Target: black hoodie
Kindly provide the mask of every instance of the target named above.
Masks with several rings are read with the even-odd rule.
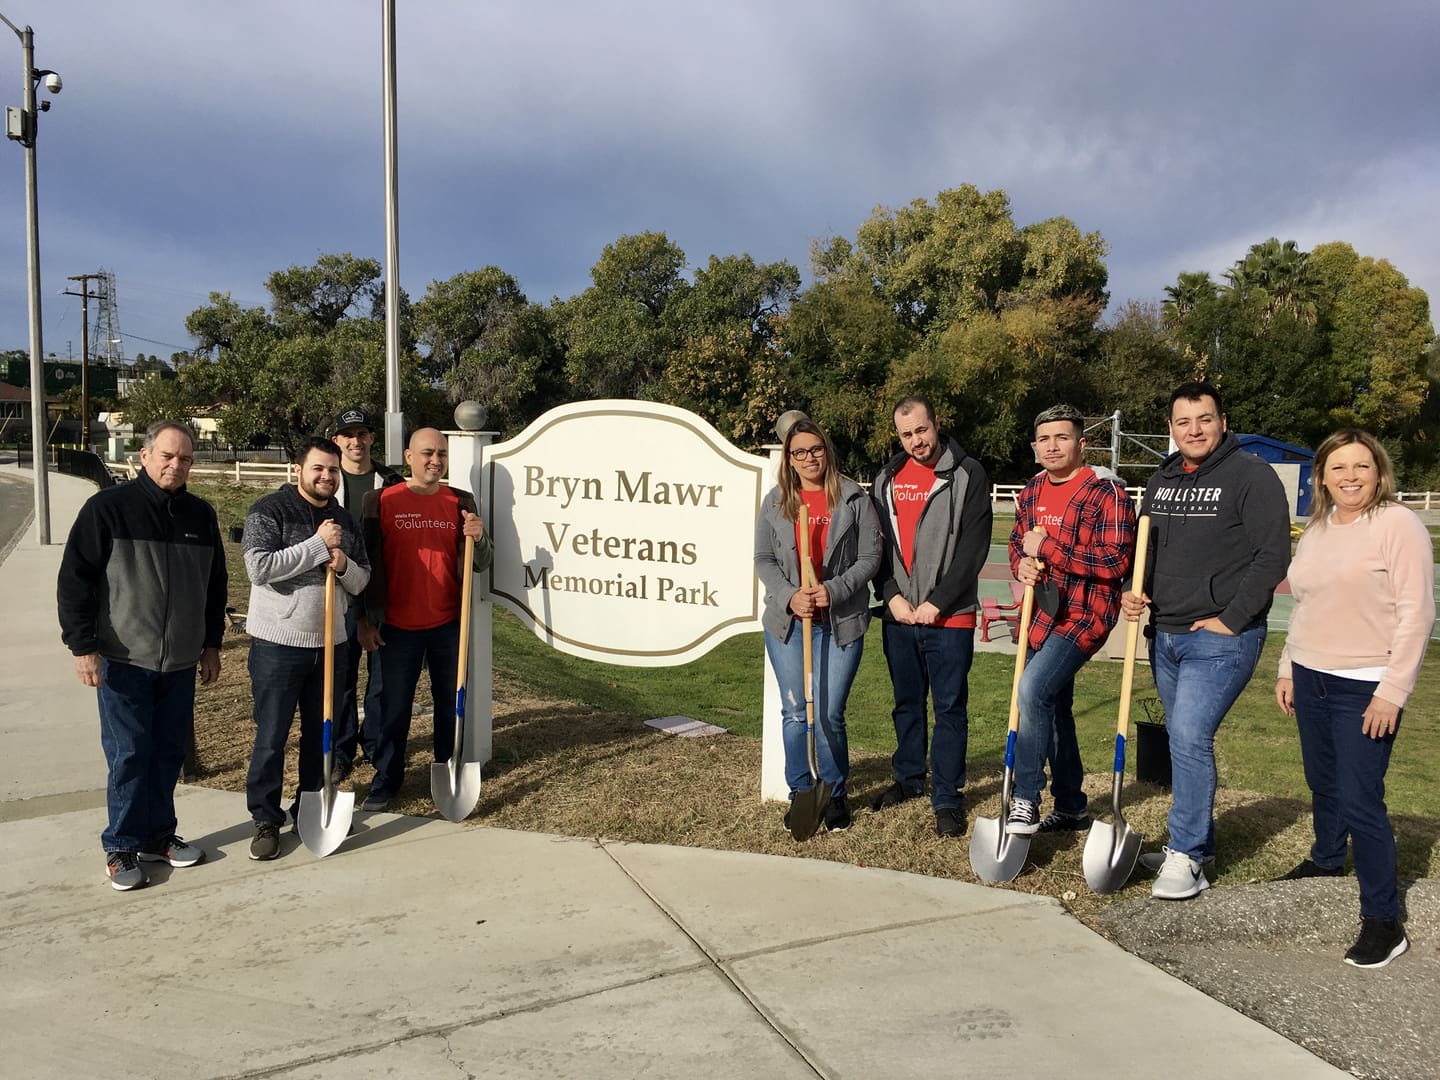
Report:
[[[1154,626],[1168,633],[1187,633],[1195,621],[1218,616],[1228,629],[1237,633],[1265,621],[1275,588],[1285,577],[1290,557],[1290,519],[1284,487],[1273,469],[1258,457],[1242,450],[1236,436],[1227,432],[1217,449],[1192,472],[1186,472],[1180,453],[1169,455],[1148,482],[1141,512],[1151,516],[1151,535],[1147,579]]]

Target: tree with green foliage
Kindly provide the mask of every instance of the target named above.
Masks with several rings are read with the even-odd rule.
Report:
[[[119,402],[119,408],[126,423],[131,425],[137,434],[142,433],[153,423],[166,419],[188,421],[197,403],[184,385],[177,379],[161,377],[157,372],[132,381]]]

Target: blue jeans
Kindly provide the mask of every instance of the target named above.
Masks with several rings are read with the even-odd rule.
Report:
[[[323,784],[324,649],[282,645],[256,638],[252,640],[248,663],[252,684],[255,742],[246,782],[247,805],[253,821],[281,826],[286,822],[281,805],[286,747],[297,707],[300,713],[299,766],[298,791],[319,791]],[[343,645],[335,645],[337,662]]]
[[[818,620],[812,624],[814,722],[819,778],[830,784],[832,797],[845,797],[849,763],[844,711],[849,693],[863,653],[864,637],[842,647],[835,643],[830,623]],[[802,624],[797,620],[785,643],[765,632],[765,646],[780,687],[786,779],[791,795],[812,788],[808,756]]]
[[[127,851],[136,852],[167,839],[177,828],[173,793],[184,762],[186,743],[193,726],[196,667],[163,674],[128,664],[102,659],[100,685],[97,690],[102,746],[108,765],[107,794],[108,824],[101,837],[105,852]]]
[[[373,732],[379,729],[381,713],[380,697],[382,682],[378,653],[365,653],[357,634],[358,608],[351,606],[346,610],[345,627],[347,638],[341,654],[344,664],[338,675],[339,701],[334,719],[334,758],[354,763],[358,746],[363,749],[365,756],[373,761],[375,752],[375,740]],[[368,729],[360,726],[357,693],[359,666],[362,655],[366,658],[367,674],[367,689],[364,700],[365,716],[370,723]]]
[[[1221,721],[1249,681],[1264,645],[1267,630],[1263,623],[1232,636],[1201,629],[1187,633],[1156,631],[1151,646],[1152,669],[1157,691],[1163,705],[1172,765],[1172,808],[1168,817],[1169,847],[1198,860],[1214,853],[1213,807],[1217,781],[1213,742]]]
[[[1074,816],[1088,811],[1088,800],[1083,791],[1084,772],[1080,757],[1073,708],[1074,677],[1088,659],[1072,641],[1057,635],[1050,635],[1039,650],[1029,649],[1019,688],[1020,723],[1016,742],[1014,794],[1037,804],[1045,782],[1044,767],[1047,757],[1051,765],[1051,791],[1056,811]]]
[[[1293,664],[1294,704],[1307,783],[1311,787],[1315,840],[1310,856],[1317,865],[1337,869],[1345,865],[1347,838],[1352,842],[1363,916],[1395,920],[1399,915],[1396,848],[1385,802],[1384,779],[1396,733],[1374,740],[1362,732],[1363,715],[1379,683],[1346,679]]]
[[[376,746],[373,759],[376,771],[370,792],[371,797],[395,797],[403,783],[414,697],[422,666],[428,671],[434,710],[434,761],[448,762],[453,748],[459,643],[459,620],[423,630],[405,630],[386,623],[380,630],[385,644],[378,653],[382,677],[380,730],[375,734]]]
[[[900,624],[887,620],[882,623],[882,641],[894,690],[895,706],[892,715],[898,746],[891,763],[896,782],[912,793],[923,793],[926,767],[927,695],[933,703],[935,723],[930,749],[933,809],[961,809],[968,738],[968,674],[974,654],[974,628],[948,628]]]

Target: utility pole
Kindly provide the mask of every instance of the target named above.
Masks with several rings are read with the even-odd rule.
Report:
[[[89,352],[88,313],[88,300],[92,298],[101,299],[100,295],[89,293],[89,281],[101,277],[101,274],[70,275],[68,280],[80,282],[80,292],[65,290],[64,295],[81,297],[82,302],[82,446],[87,451],[91,448],[90,437],[90,404],[88,374]]]

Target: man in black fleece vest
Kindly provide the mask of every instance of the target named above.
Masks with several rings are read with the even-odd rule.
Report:
[[[1179,450],[1166,459],[1148,483],[1141,512],[1150,516],[1152,526],[1144,596],[1126,592],[1121,601],[1127,618],[1136,619],[1149,605],[1152,670],[1165,713],[1172,762],[1173,798],[1168,823],[1170,839],[1162,855],[1142,856],[1142,863],[1160,871],[1151,894],[1162,899],[1186,899],[1209,887],[1202,866],[1214,857],[1213,807],[1217,781],[1213,742],[1220,723],[1249,680],[1263,648],[1273,592],[1285,575],[1290,558],[1289,513],[1282,483],[1269,465],[1243,450],[1228,429],[1218,390],[1206,383],[1184,383],[1171,394],[1170,434]]]
[[[174,794],[193,724],[196,672],[207,685],[219,676],[227,582],[224,554],[215,512],[209,504],[184,490],[193,459],[193,436],[175,421],[160,421],[147,430],[141,454],[142,470],[136,480],[100,491],[82,506],[67,540],[57,587],[62,640],[74,655],[77,676],[83,684],[97,688],[102,744],[108,764],[108,824],[102,835],[110,884],[119,891],[148,884],[141,861],[164,861],[177,868],[202,862],[206,853],[177,836]]]

